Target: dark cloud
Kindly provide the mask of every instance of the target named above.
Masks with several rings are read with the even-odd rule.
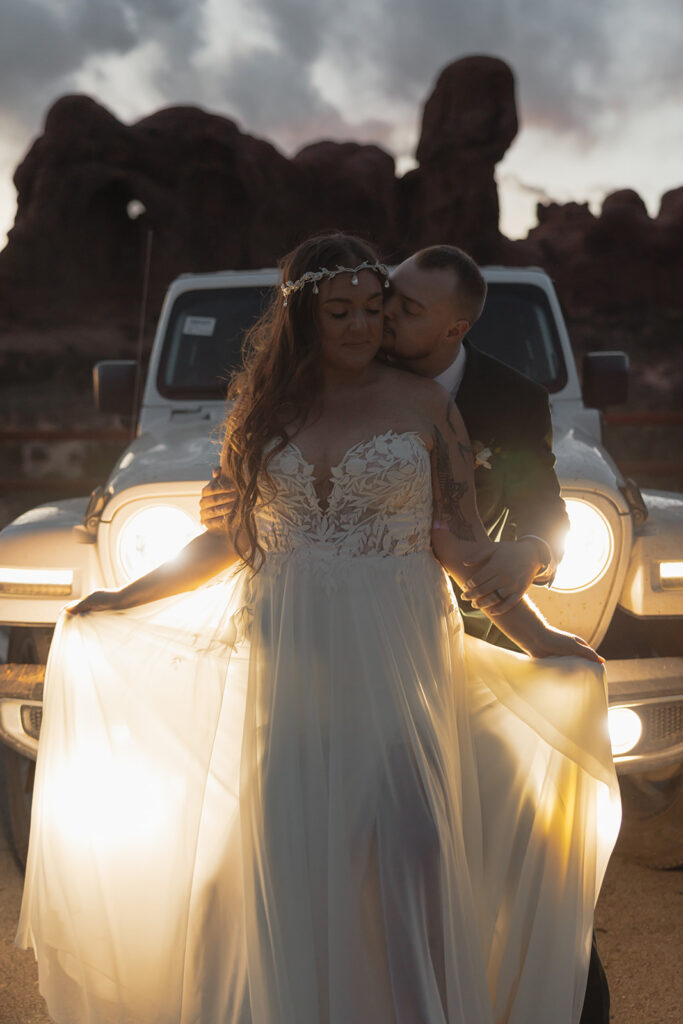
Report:
[[[130,53],[146,40],[161,36],[171,54],[174,42],[184,38],[185,46],[196,47],[199,38],[197,28],[193,27],[188,35],[187,22],[196,26],[197,18],[187,18],[187,5],[177,0],[38,0],[2,0],[0,7],[0,112],[6,121],[25,124],[32,128],[50,101],[73,86],[74,77],[89,59]]]
[[[419,106],[428,93],[440,69],[454,59],[475,52],[503,57],[513,68],[517,76],[520,106],[524,121],[559,133],[568,132],[587,142],[605,129],[603,111],[627,104],[632,109],[671,95],[672,89],[682,92],[683,68],[676,25],[680,24],[679,0],[653,0],[646,6],[638,0],[480,0],[476,3],[448,0],[390,0],[367,7],[352,0],[335,19],[327,39],[327,51],[337,56],[370,74],[385,93]],[[264,10],[280,5],[278,0],[261,0]]]
[[[346,66],[349,77],[360,73],[371,86],[418,107],[427,95],[440,69],[455,58],[474,53],[493,54],[509,61],[517,75],[521,113],[525,121],[558,133],[567,132],[588,143],[606,130],[604,111],[638,108],[682,92],[683,78],[679,38],[680,13],[679,0],[650,0],[648,6],[637,0],[480,0],[476,3],[450,0],[388,0],[370,5],[354,0],[343,5],[331,3],[308,4],[316,25],[327,25],[316,55],[325,54]],[[270,17],[283,51],[300,56],[297,22],[286,15],[290,4],[281,0],[261,0],[260,9]]]
[[[389,145],[394,126],[391,122],[375,118],[350,123],[338,108],[325,100],[316,87],[309,69],[308,74],[297,58],[283,53],[275,59],[269,50],[259,49],[232,59],[227,69],[216,76],[211,92],[215,104],[221,105],[220,96],[236,112],[245,130],[276,139],[287,151],[294,151],[307,142],[324,138],[346,139]]]
[[[607,131],[618,131],[620,114],[680,93],[683,76],[678,47],[679,0],[573,0],[383,0],[345,0],[251,0],[249,10],[270,40],[241,51],[223,66],[200,59],[209,31],[227,33],[239,40],[242,28],[237,2],[225,5],[223,24],[207,21],[205,0],[0,0],[0,118],[33,132],[50,100],[72,88],[83,68],[115,55],[124,57],[153,40],[162,58],[150,73],[153,89],[168,102],[191,101],[236,115],[246,130],[273,136],[290,149],[318,137],[367,137],[370,130],[378,132],[377,141],[388,144],[392,133],[391,116],[377,117],[383,97],[390,111],[415,109],[415,118],[440,69],[456,57],[479,52],[504,57],[516,71],[522,121],[589,144]],[[351,102],[330,103],[321,96],[315,82],[322,62],[335,67],[338,76],[348,81]],[[364,109],[363,92],[376,100],[370,114]]]

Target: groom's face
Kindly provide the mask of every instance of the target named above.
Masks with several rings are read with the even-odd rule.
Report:
[[[384,303],[384,336],[383,347],[405,368],[426,376],[434,376],[454,359],[460,346],[462,337],[469,325],[459,313],[457,306],[457,283],[454,272],[450,268],[420,269],[412,257],[399,265],[391,275],[391,289]]]

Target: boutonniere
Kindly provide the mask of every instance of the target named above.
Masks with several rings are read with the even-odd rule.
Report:
[[[490,460],[493,454],[492,450],[479,441],[472,441],[472,449],[474,457],[474,463],[475,469],[481,466],[490,470],[491,466]]]

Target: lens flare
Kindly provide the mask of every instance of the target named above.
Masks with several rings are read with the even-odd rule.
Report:
[[[133,580],[155,568],[175,555],[192,539],[202,531],[200,525],[179,507],[167,505],[156,505],[146,507],[133,514],[123,527],[119,536],[117,550],[119,564],[128,580]]]
[[[683,587],[683,561],[669,561],[660,563],[659,568],[660,580],[663,587],[679,588]]]
[[[643,728],[640,716],[632,708],[615,706],[610,708],[608,714],[608,723],[613,756],[620,755],[627,753],[635,747],[641,738]]]
[[[613,534],[607,519],[597,508],[585,500],[571,498],[566,500],[566,509],[571,524],[566,543],[564,556],[559,566],[552,586],[553,590],[565,592],[582,590],[596,583],[608,568],[613,554]]]

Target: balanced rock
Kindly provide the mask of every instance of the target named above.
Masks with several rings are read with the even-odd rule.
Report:
[[[498,257],[502,240],[498,227],[499,207],[494,171],[516,135],[518,128],[513,74],[509,66],[499,59],[483,56],[473,56],[456,61],[442,71],[424,109],[421,135],[416,154],[420,166],[408,174],[402,183],[404,237],[412,248],[445,242],[459,245],[481,262],[491,262]]]

